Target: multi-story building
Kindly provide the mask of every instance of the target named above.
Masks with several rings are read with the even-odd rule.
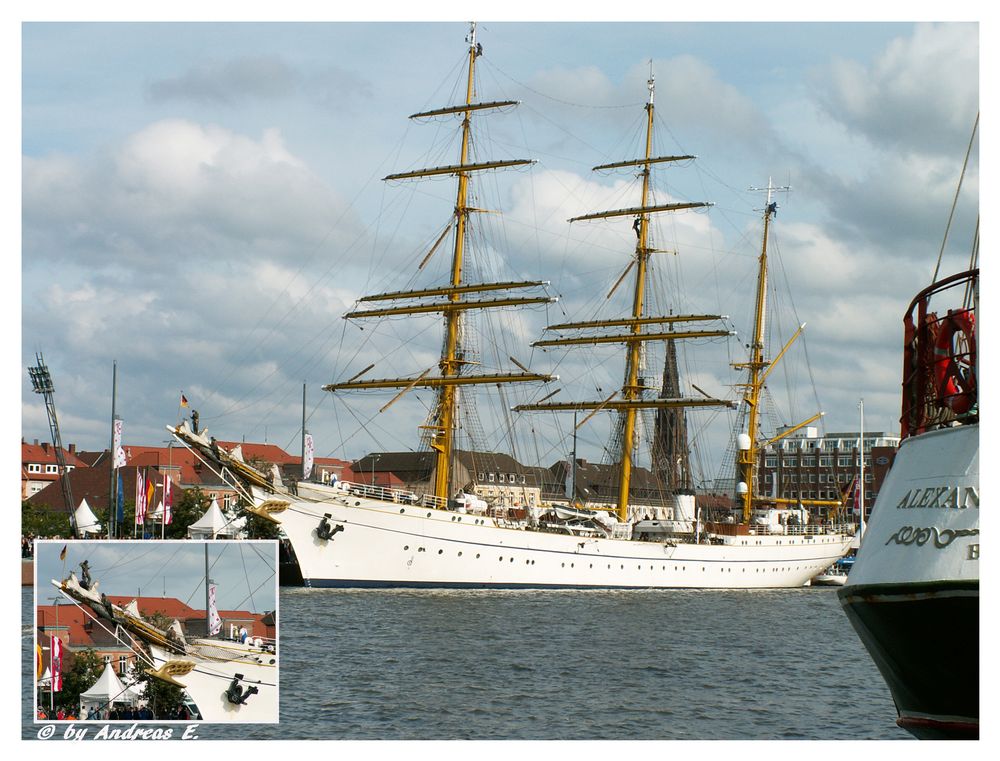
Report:
[[[21,485],[21,500],[27,499],[59,479],[59,467],[55,449],[52,445],[46,442],[39,444],[37,439],[30,445],[22,438],[21,446],[22,458]],[[79,457],[74,444],[69,444],[68,449],[63,451],[67,473],[74,469],[87,467],[88,463]]]
[[[901,438],[879,431],[865,432],[862,453],[858,451],[860,432],[836,432],[820,436],[816,428],[806,427],[766,448],[760,464],[758,489],[761,494],[797,499],[839,499],[860,474],[863,454],[865,505],[867,517],[894,458]]]

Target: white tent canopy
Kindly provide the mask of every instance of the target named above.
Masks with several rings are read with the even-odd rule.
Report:
[[[164,512],[163,508],[163,504],[162,499],[153,511],[146,516],[146,520],[158,523],[162,521]]]
[[[92,687],[80,694],[80,717],[84,717],[90,708],[94,707],[103,711],[111,708],[112,703],[125,703],[133,706],[137,704],[139,697],[139,691],[132,687],[125,687],[112,668],[107,662],[101,675]]]
[[[227,537],[232,538],[236,536],[237,528],[226,519],[219,507],[217,500],[213,498],[210,506],[204,515],[188,527],[188,538],[195,539]]]
[[[102,528],[98,519],[84,497],[80,503],[74,514],[77,527],[82,534],[94,534],[98,535],[102,533]]]

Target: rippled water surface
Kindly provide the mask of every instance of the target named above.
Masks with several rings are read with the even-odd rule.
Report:
[[[895,711],[887,688],[841,610],[831,588],[768,591],[354,591],[283,589],[280,596],[281,724],[232,727],[202,725],[198,733],[204,739],[519,739],[523,740],[828,739],[909,739],[909,735],[895,726]],[[25,594],[25,737],[33,737],[38,728],[30,724],[31,610]]]

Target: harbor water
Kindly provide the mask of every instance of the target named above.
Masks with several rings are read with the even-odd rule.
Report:
[[[199,726],[199,739],[467,740],[911,739],[894,724],[895,712],[887,687],[839,607],[834,588],[755,591],[348,591],[283,588],[279,599],[280,677],[280,725]],[[31,721],[32,632],[30,590],[24,589],[23,738],[35,737],[39,727]]]

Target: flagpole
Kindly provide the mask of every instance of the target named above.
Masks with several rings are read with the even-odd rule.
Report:
[[[304,381],[303,386],[302,409],[301,449],[301,478],[305,481],[305,458],[306,436],[306,384]]]
[[[211,625],[210,616],[209,593],[209,573],[208,550],[208,543],[206,542],[204,546],[205,566],[205,578],[204,582],[205,588],[205,600],[206,622],[206,637],[210,636]]]
[[[860,418],[859,451],[860,460],[859,479],[859,495],[860,511],[859,534],[859,542],[863,537],[865,526],[865,496],[864,447],[864,404],[863,398],[859,400]]]
[[[115,449],[116,392],[117,376],[117,362],[113,359],[113,375],[111,421],[111,443],[109,449],[111,461],[111,475],[109,497],[109,515],[108,540],[112,539],[115,535],[117,508],[117,459]]]

